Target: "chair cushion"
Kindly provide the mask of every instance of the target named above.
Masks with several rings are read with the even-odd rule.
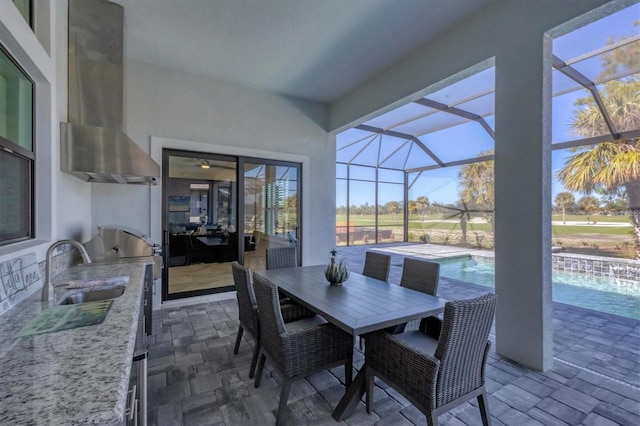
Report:
[[[287,323],[286,324],[286,328],[288,332],[293,332],[304,329],[311,328],[327,323],[321,316],[317,315],[315,316]]]
[[[393,338],[406,344],[426,354],[434,356],[436,348],[438,344],[438,340],[432,338],[419,331],[410,331],[399,334],[393,335]]]

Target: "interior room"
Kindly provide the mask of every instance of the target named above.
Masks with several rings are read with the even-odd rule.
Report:
[[[423,424],[426,416],[419,403],[376,376],[372,411],[365,395],[367,333],[409,322],[415,332],[422,317],[439,316],[445,322],[445,302],[496,293],[482,369],[482,386],[469,393],[471,400],[447,412],[434,409],[441,424],[486,424],[485,401],[494,424],[637,424],[640,420],[638,320],[592,317],[588,312],[558,306],[552,299],[552,71],[570,64],[554,64],[553,39],[622,10],[640,17],[638,0],[527,1],[501,0],[436,1],[346,0],[233,0],[0,0],[0,315],[1,319],[0,424],[132,424],[135,413],[140,424]],[[263,279],[279,275],[269,264],[269,250],[282,249],[293,256],[288,268],[347,265],[353,282],[363,278],[366,250],[391,253],[386,282],[400,284],[404,259],[419,256],[409,248],[409,231],[360,233],[358,247],[346,247],[353,230],[336,222],[337,186],[349,178],[338,135],[353,129],[397,138],[400,132],[372,125],[409,104],[410,109],[441,89],[491,69],[493,110],[489,124],[495,165],[494,239],[495,289],[468,291],[455,280],[441,279],[437,306],[369,329],[340,322],[328,306],[305,317],[309,304],[288,293],[272,300],[274,306],[300,303],[297,322],[319,317],[338,331],[353,335],[352,360],[316,371],[306,379],[278,371],[278,363],[256,350],[258,342],[242,332],[237,266],[245,267]],[[406,199],[410,194],[404,175],[385,182]],[[639,127],[608,133],[638,145]],[[266,283],[258,292],[257,306],[278,292]],[[348,292],[350,281],[335,283],[321,277],[327,289]],[[626,44],[637,47],[640,28],[636,25]],[[261,386],[248,376],[257,363]],[[142,393],[132,396],[122,392],[135,384]],[[586,339],[575,328],[595,330]],[[638,272],[637,258],[624,264]],[[640,69],[634,68],[624,78],[637,78]],[[285,327],[285,319],[275,314],[278,326]],[[49,329],[35,320],[55,322]],[[456,159],[437,166],[456,166]]]

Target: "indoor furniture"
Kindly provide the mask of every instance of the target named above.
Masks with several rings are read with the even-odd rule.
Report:
[[[169,267],[178,266],[185,266],[191,264],[191,253],[192,247],[191,238],[189,235],[177,234],[171,234],[169,237],[169,248],[168,265]]]
[[[202,262],[206,263],[219,262],[225,262],[227,258],[228,246],[228,240],[217,236],[195,236],[190,236],[192,245],[191,258],[192,262]]]

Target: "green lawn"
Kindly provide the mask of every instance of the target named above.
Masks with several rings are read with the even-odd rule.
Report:
[[[632,238],[630,233],[633,229],[629,226],[602,225],[606,223],[622,223],[629,224],[629,216],[593,216],[589,218],[597,223],[588,225],[552,225],[552,232],[553,244],[563,246],[567,252],[613,257],[633,257]],[[423,236],[427,236],[430,243],[447,245],[460,243],[461,233],[459,222],[454,219],[444,221],[441,215],[424,216],[424,221],[416,215],[412,215],[409,221],[408,238],[412,241],[419,242]],[[482,247],[492,249],[493,239],[490,225],[486,223],[478,223],[468,222],[467,227],[467,246]],[[378,224],[381,229],[396,229],[396,235],[402,235],[403,221],[400,215],[394,218],[390,215],[386,214],[378,216]],[[375,215],[370,215],[351,217],[351,226],[375,227]],[[587,223],[586,215],[566,215],[566,221]],[[337,226],[346,226],[346,215],[336,215]],[[555,222],[562,222],[562,215],[553,215],[551,219]],[[362,244],[367,242],[354,240],[354,244]]]
[[[580,225],[552,225],[553,236],[557,238],[586,235],[629,235],[631,227],[598,225],[598,223],[629,223],[629,216],[592,216],[592,221],[594,218],[597,224],[578,226]],[[460,231],[460,223],[451,221],[443,222],[435,222],[442,219],[440,216],[426,216],[424,222],[413,216],[409,222],[409,231]],[[378,225],[387,229],[391,228],[402,229],[403,223],[400,215],[394,218],[390,215],[379,215],[378,220]],[[375,219],[374,215],[351,217],[351,224],[355,226],[362,226],[371,227],[375,226]],[[467,232],[491,232],[491,226],[487,223],[476,223],[468,222],[467,227]],[[586,215],[568,215],[566,220],[572,222],[586,222]],[[336,222],[340,225],[346,223],[346,215],[336,215]],[[551,217],[553,221],[562,221],[562,215],[555,215]]]
[[[608,223],[630,223],[630,219],[628,215],[607,216],[603,215],[593,215],[589,217],[591,221],[601,222]],[[566,221],[586,222],[586,215],[566,215]],[[562,221],[562,214],[558,215],[552,215],[552,221]]]
[[[631,227],[601,226],[594,224],[585,226],[569,225],[552,225],[552,232],[554,237],[588,234],[617,235],[628,235],[631,230]],[[409,222],[409,230],[438,231],[460,231],[460,226],[458,222],[446,221],[448,222],[436,222],[436,220],[442,220],[441,216],[425,216],[424,222],[414,216]],[[378,218],[378,226],[387,228],[392,227],[403,228],[402,218],[398,215],[395,219],[390,215],[380,215]],[[593,216],[590,218],[598,223],[629,223],[629,216]],[[351,218],[351,224],[357,226],[373,227],[375,224],[375,215],[367,215],[365,216],[357,216]],[[467,232],[479,232],[481,231],[490,232],[491,228],[488,223],[475,223],[469,222],[467,225]],[[567,215],[566,221],[586,222],[586,216],[582,215]],[[341,224],[346,223],[346,215],[336,215],[336,223]],[[551,217],[553,221],[562,221],[561,215],[555,215]]]
[[[552,228],[553,235],[560,234],[564,235],[587,234],[619,235],[627,235],[631,232],[632,228],[630,227],[606,226],[591,225],[585,226],[559,225],[554,225]]]

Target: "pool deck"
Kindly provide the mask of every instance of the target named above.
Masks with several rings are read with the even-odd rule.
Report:
[[[583,375],[576,383],[586,388],[591,388],[596,395],[608,394],[608,388],[599,388],[605,381],[609,384],[617,383],[620,392],[627,388],[630,394],[634,396],[636,416],[640,416],[640,321],[560,303],[553,302],[554,340],[554,367],[550,373],[570,369]],[[470,256],[495,257],[493,252],[455,247],[426,244],[398,244],[355,246],[339,249],[339,256],[345,259],[347,265],[355,271],[362,270],[364,255],[367,250],[379,251],[392,256],[389,282],[399,283],[401,278],[403,257],[407,256],[428,259],[452,258]],[[437,294],[447,299],[468,298],[493,290],[483,286],[441,277]],[[586,386],[583,382],[585,377],[599,378],[595,380],[586,380],[593,386]],[[639,418],[632,424],[640,424]],[[493,329],[491,339],[495,339]]]
[[[553,302],[554,337],[554,368],[543,373],[522,366],[496,354],[493,345],[485,374],[493,425],[640,425],[640,321],[597,312]],[[166,303],[154,316],[154,334],[149,341],[150,425],[253,425],[274,424],[280,389],[278,375],[272,373],[268,363],[260,388],[254,388],[248,374],[253,342],[244,338],[238,355],[233,355],[233,345],[238,324],[236,295],[228,294]],[[331,412],[344,391],[342,367],[308,377],[293,384],[288,403],[289,417],[286,423],[293,425],[314,425],[335,424]],[[367,414],[362,401],[356,408],[354,415],[339,424],[348,425],[400,425],[425,424],[426,418],[402,396],[382,382],[377,381],[372,414]],[[403,256],[433,258],[442,256],[442,248],[429,245],[394,244],[390,245],[343,247],[338,249],[338,256],[345,259],[352,270],[362,271],[365,250],[380,250],[392,255],[390,282],[399,284]],[[471,298],[492,289],[445,278],[441,278],[438,294],[447,299]],[[481,425],[476,402],[464,404],[439,417],[440,425]],[[445,247],[447,256],[478,254],[477,250],[460,250],[454,247]],[[357,345],[353,365],[359,369],[364,360]]]

